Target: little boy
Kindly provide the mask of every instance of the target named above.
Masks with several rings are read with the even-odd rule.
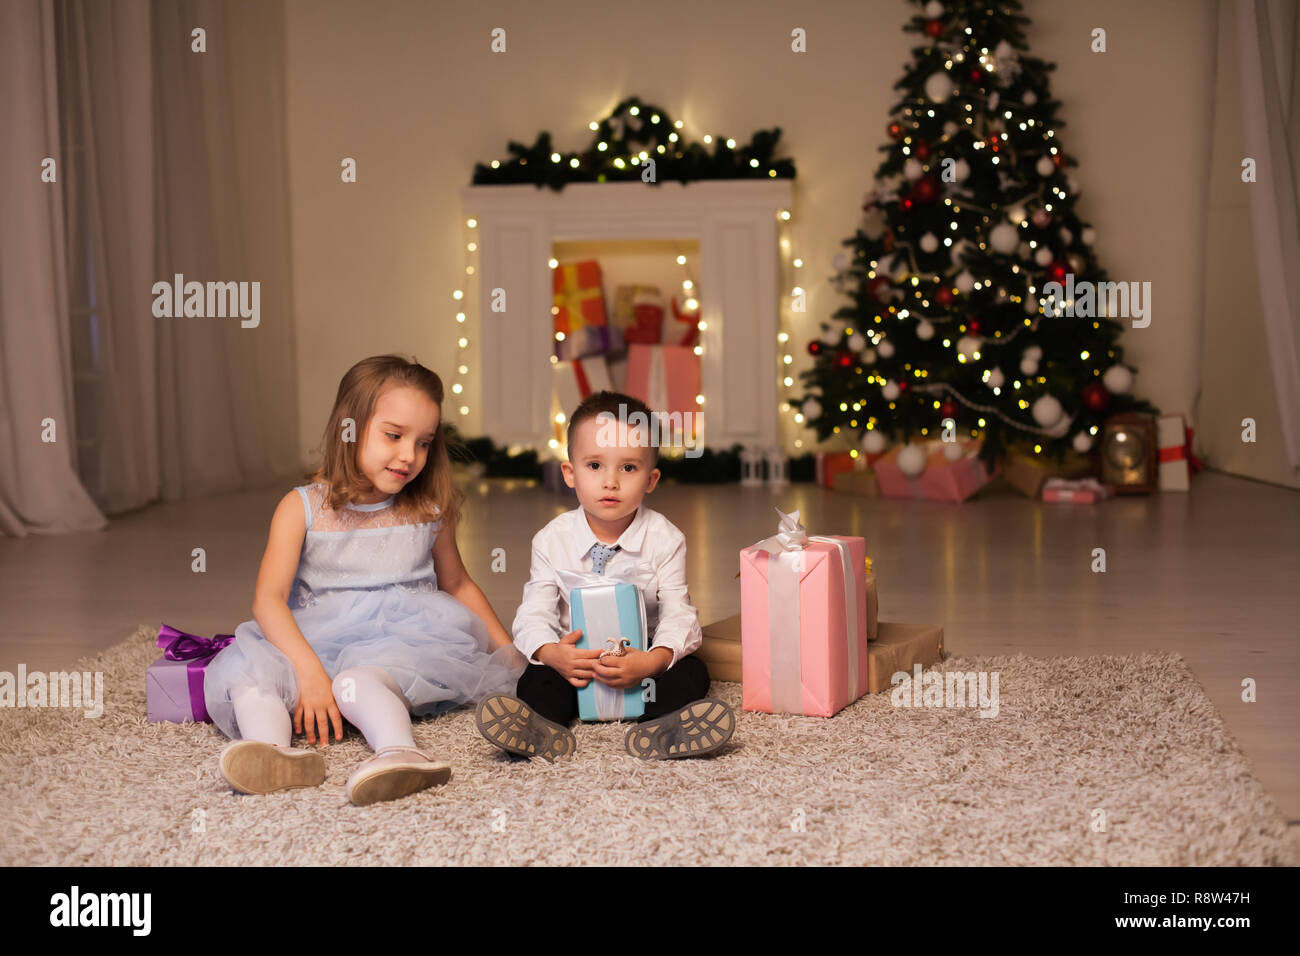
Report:
[[[516,696],[499,695],[484,699],[477,709],[477,725],[486,739],[510,753],[553,759],[574,752],[577,743],[568,726],[578,714],[577,690],[594,679],[614,689],[640,688],[647,677],[654,682],[653,700],[645,701],[645,714],[626,732],[624,749],[640,758],[677,758],[716,752],[731,736],[736,722],[730,706],[707,695],[710,682],[705,663],[694,654],[703,640],[698,615],[687,592],[685,535],[663,516],[642,504],[660,478],[653,435],[627,422],[652,421],[649,407],[633,397],[604,390],[585,399],[569,418],[567,434],[569,460],[560,465],[567,485],[575,489],[581,506],[552,520],[533,537],[531,572],[513,627],[514,642],[531,664],[517,683]],[[578,649],[579,631],[571,631],[567,595],[556,572],[561,570],[607,573],[621,581],[635,576],[646,603],[648,649],[627,648],[625,656],[601,656],[602,648]]]

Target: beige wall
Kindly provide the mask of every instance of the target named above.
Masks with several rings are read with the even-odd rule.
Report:
[[[456,371],[451,290],[463,282],[463,240],[457,190],[468,183],[475,162],[503,156],[509,138],[529,142],[547,128],[560,149],[578,149],[588,142],[587,124],[633,93],[682,118],[693,139],[711,131],[745,140],[758,128],[781,125],[787,152],[797,162],[793,240],[806,265],[809,311],[803,326],[792,329],[797,369],[809,360],[800,346],[842,301],[822,280],[842,240],[856,229],[863,195],[871,185],[896,81],[916,39],[900,30],[915,8],[902,2],[823,2],[800,8],[777,2],[556,3],[352,2],[288,0],[289,128],[295,298],[298,324],[302,450],[315,446],[341,373],[364,355],[390,350],[410,352],[447,377]],[[1149,2],[1101,0],[1086,5],[1027,2],[1031,52],[1057,65],[1051,90],[1064,104],[1059,142],[1079,160],[1080,214],[1097,228],[1099,258],[1114,280],[1153,282],[1153,324],[1125,335],[1127,358],[1139,368],[1138,391],[1168,411],[1191,411],[1198,378],[1215,56],[1217,4],[1212,0]],[[473,398],[481,369],[471,346],[469,434],[478,433]],[[359,183],[342,185],[338,165],[345,155],[359,160]],[[508,31],[508,53],[489,53],[489,30],[500,25]],[[791,54],[788,34],[795,25],[808,30],[808,53]],[[1235,271],[1244,283],[1255,282],[1247,255],[1238,245]],[[1109,53],[1089,52],[1092,28],[1107,29]]]

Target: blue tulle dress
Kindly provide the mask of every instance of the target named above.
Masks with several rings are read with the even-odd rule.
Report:
[[[336,511],[325,506],[326,488],[322,483],[297,487],[305,509],[307,531],[288,605],[300,629],[332,679],[347,668],[364,665],[381,666],[396,680],[417,716],[433,715],[496,693],[512,694],[527,663],[512,645],[495,649],[481,619],[451,595],[438,590],[431,552],[441,521],[419,523],[402,515],[393,498],[371,505],[348,505]],[[255,619],[238,625],[234,641],[216,655],[206,668],[204,686],[206,705],[214,724],[232,739],[240,737],[231,697],[252,684],[278,695],[290,712],[297,707],[299,689],[295,670],[289,659],[265,637]]]

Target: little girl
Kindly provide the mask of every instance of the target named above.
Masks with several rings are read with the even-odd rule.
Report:
[[[347,780],[346,795],[357,806],[392,799],[448,781],[452,768],[415,747],[409,714],[430,715],[495,694],[511,693],[527,664],[483,594],[465,570],[454,538],[462,495],[453,485],[445,430],[440,426],[443,385],[436,373],[393,354],[359,361],[342,378],[323,440],[323,464],[280,502],[273,517],[252,603],[254,619],[238,625],[235,640],[213,658],[205,673],[205,701],[214,723],[233,740],[221,753],[220,771],[235,790],[252,794],[322,784],[326,765],[319,751],[291,748],[291,733],[305,731],[308,743],[327,746],[331,727],[340,741],[344,717],[361,731],[374,753]]]

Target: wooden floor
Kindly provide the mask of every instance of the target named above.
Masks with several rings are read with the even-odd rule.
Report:
[[[1044,505],[1008,492],[988,494],[962,505],[855,498],[799,483],[784,489],[661,485],[646,501],[687,533],[691,592],[705,623],[739,611],[738,550],[775,531],[775,506],[799,510],[809,532],[864,535],[878,577],[881,619],[943,624],[946,650],[958,655],[1078,655],[1176,651],[1181,653],[1242,744],[1255,771],[1292,823],[1300,819],[1300,650],[1300,492],[1204,471],[1190,494],[1118,499],[1095,506]],[[168,624],[199,634],[229,633],[247,618],[271,512],[288,486],[147,508],[115,519],[106,532],[0,540],[0,671],[65,669],[78,657],[120,642],[140,624]],[[469,481],[466,523],[458,537],[464,561],[509,628],[528,572],[531,535],[549,519],[577,502],[521,481]],[[207,572],[191,571],[192,548],[206,549]],[[1257,681],[1258,702],[1242,703],[1242,680]],[[490,572],[493,548],[506,550],[506,572]],[[1105,548],[1106,574],[1091,571],[1094,548]]]

